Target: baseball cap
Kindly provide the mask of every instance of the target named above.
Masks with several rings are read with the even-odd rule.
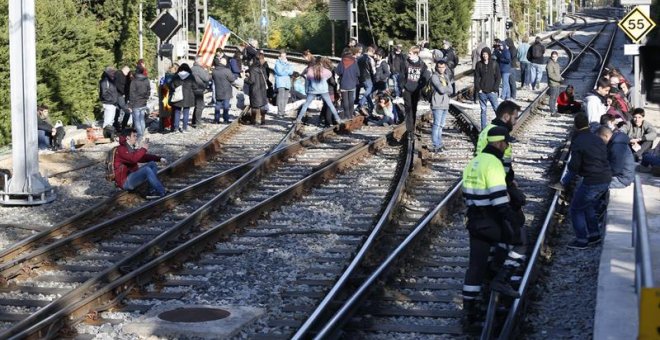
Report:
[[[495,142],[502,141],[511,142],[512,140],[511,135],[510,137],[509,132],[505,127],[497,126],[492,128],[488,131],[487,140],[490,144],[490,142]]]

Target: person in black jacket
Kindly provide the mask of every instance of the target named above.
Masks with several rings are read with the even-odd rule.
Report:
[[[230,123],[229,114],[230,104],[230,100],[232,96],[232,85],[235,85],[236,76],[227,65],[227,59],[221,58],[213,71],[212,76],[214,84],[215,109],[214,114],[214,124],[220,124],[220,112],[222,109],[222,116],[225,123]]]
[[[455,69],[459,63],[459,59],[450,41],[444,39],[443,43],[443,47],[441,50],[444,56],[444,60],[446,61],[448,73],[451,79],[455,79]],[[456,86],[455,82],[452,82],[452,94],[456,94]]]
[[[126,64],[121,68],[121,72],[115,72],[115,83],[119,97],[118,96],[118,101],[122,101],[126,104],[129,100],[130,94],[129,94],[131,82],[134,76],[130,69]],[[113,125],[117,131],[121,131],[126,128],[131,117],[130,113],[122,111],[118,106],[115,113],[114,121]]]
[[[195,96],[193,92],[193,88],[195,84],[190,66],[184,63],[180,65],[172,80],[171,87],[170,103],[174,110],[174,119],[171,131],[173,132],[177,130],[182,133],[187,131],[190,113],[190,108],[195,105]],[[182,95],[182,99],[177,101],[172,101],[179,87],[181,88]],[[183,123],[182,128],[179,128],[179,122],[182,117]]]
[[[343,55],[341,60],[336,67],[336,72],[339,77],[339,81],[341,96],[341,103],[343,110],[341,118],[344,119],[351,119],[354,115],[354,104],[357,87],[360,75],[360,70],[358,66],[356,58],[360,52],[359,48],[355,47],[351,47],[347,53]]]
[[[478,98],[481,110],[481,128],[484,129],[488,122],[487,115],[487,101],[489,101],[494,111],[497,110],[498,103],[497,99],[498,95],[497,95],[500,84],[501,78],[500,70],[497,62],[491,61],[491,51],[487,46],[481,50],[481,59],[477,64],[475,70],[474,90],[475,94],[475,99]]]
[[[574,122],[577,132],[572,141],[570,160],[568,164],[568,170],[557,184],[551,186],[558,190],[563,190],[571,181],[576,174],[580,175],[583,179],[574,192],[570,207],[571,222],[577,238],[569,244],[568,248],[579,249],[585,249],[590,245],[601,243],[601,237],[597,213],[599,203],[607,193],[612,177],[610,166],[608,159],[607,147],[601,138],[591,132],[589,128],[589,120],[585,113],[579,113],[574,117]]]
[[[136,67],[135,79],[131,82],[129,94],[130,99],[129,106],[132,109],[133,125],[137,132],[138,142],[141,141],[146,130],[145,121],[148,111],[147,102],[150,96],[151,91],[150,82],[146,75],[146,69],[139,65]]]
[[[264,68],[257,61],[249,67],[247,76],[245,83],[249,85],[249,95],[251,114],[248,119],[252,124],[256,124],[257,116],[261,114],[261,125],[265,125],[265,118],[268,106],[267,89],[267,83],[266,76],[264,73]]]
[[[545,46],[541,42],[541,38],[537,36],[534,43],[529,47],[527,54],[527,58],[531,64],[530,83],[530,90],[533,89],[537,90],[540,88],[540,84],[542,80],[542,77],[545,66],[544,60]]]
[[[405,65],[407,57],[402,51],[402,44],[397,44],[390,53],[388,62],[391,67],[391,78],[394,84],[394,95],[397,97],[401,97],[401,77],[405,71]]]
[[[366,115],[373,110],[374,105],[371,97],[374,87],[373,79],[376,71],[376,65],[373,56],[375,52],[375,48],[372,46],[368,46],[364,54],[358,59],[358,66],[360,70],[359,84],[357,88],[356,96],[358,97],[358,110],[363,112]],[[365,111],[365,104],[367,105],[369,111]],[[365,90],[360,97],[360,93],[363,88]]]
[[[191,69],[194,81],[193,86],[193,92],[195,100],[194,105],[193,117],[191,127],[202,127],[202,116],[205,105],[204,98],[204,94],[209,85],[209,81],[211,80],[211,75],[208,69],[207,65],[200,64],[202,58],[197,57]]]
[[[404,79],[403,92],[403,96],[406,113],[406,122],[408,131],[413,131],[415,125],[417,108],[421,90],[426,83],[430,79],[430,75],[426,65],[419,56],[420,49],[416,45],[409,50],[408,58],[406,61],[405,70],[403,74]]]
[[[387,89],[387,82],[391,74],[390,67],[387,61],[385,52],[382,48],[378,48],[374,56],[376,64],[376,72],[374,76],[374,87],[376,91],[380,94]]]

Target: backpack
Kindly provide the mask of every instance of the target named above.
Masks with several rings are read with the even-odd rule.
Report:
[[[539,43],[532,45],[532,57],[536,59],[541,58],[543,58],[544,51],[543,50],[543,46]]]
[[[429,79],[423,87],[421,91],[421,94],[422,98],[430,103],[432,99],[434,93],[434,89],[431,80]]]
[[[118,148],[118,146],[114,146],[112,149],[107,152],[105,161],[104,166],[105,164],[106,177],[105,175],[106,180],[110,182],[114,182],[115,178],[114,167],[114,163],[116,152]]]

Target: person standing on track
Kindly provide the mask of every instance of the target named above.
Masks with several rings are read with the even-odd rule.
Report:
[[[194,96],[194,107],[193,116],[191,124],[192,128],[203,127],[202,118],[203,110],[205,107],[204,94],[209,85],[211,75],[205,65],[200,64],[201,58],[197,56],[192,67],[192,73],[194,80],[193,92]]]
[[[548,80],[549,90],[549,103],[548,101],[550,112],[552,117],[558,117],[560,116],[557,110],[557,99],[561,91],[561,84],[564,79],[561,75],[561,70],[560,66],[557,61],[558,59],[558,51],[552,51],[551,56],[546,66]]]
[[[376,66],[374,58],[375,48],[372,46],[368,46],[365,52],[358,60],[358,65],[360,72],[359,82],[356,95],[358,96],[358,112],[362,113],[364,116],[368,116],[373,109],[374,105],[371,96],[374,89],[374,76],[376,72]],[[360,93],[363,88],[364,92],[361,95]]]
[[[480,294],[483,280],[487,273],[489,257],[491,247],[498,243],[506,243],[508,250],[507,256],[503,266],[490,284],[492,290],[507,296],[516,298],[520,296],[518,292],[511,287],[509,280],[514,271],[521,266],[525,259],[524,229],[522,224],[511,207],[509,198],[507,194],[506,175],[502,162],[503,153],[511,139],[506,128],[498,126],[490,129],[487,136],[488,143],[482,152],[469,162],[463,173],[463,194],[467,208],[467,225],[470,245],[469,266],[466,272],[463,286],[464,320],[466,328],[472,328],[477,324],[480,312],[477,306],[477,299]]]
[[[516,100],[517,94],[517,70],[520,64],[518,56],[518,51],[512,38],[506,38],[504,43],[508,48],[511,55],[511,71],[508,84],[510,91],[510,99]]]
[[[408,57],[406,61],[404,76],[403,95],[404,103],[406,111],[406,119],[408,131],[413,131],[415,125],[418,102],[420,97],[420,93],[422,88],[426,83],[429,78],[427,65],[419,57],[420,52],[419,47],[413,46],[409,51]]]
[[[503,100],[511,100],[511,87],[510,89],[509,79],[511,75],[511,53],[507,45],[503,44],[500,39],[495,39],[494,51],[493,52],[495,58],[498,64],[501,76],[502,90],[499,97]]]
[[[541,42],[541,38],[537,36],[534,43],[530,47],[527,54],[527,59],[531,62],[530,85],[530,90],[539,90],[542,79],[544,66],[545,65],[544,60],[545,46]]]
[[[308,83],[308,90],[306,102],[305,102],[296,119],[296,123],[301,123],[302,119],[305,115],[310,103],[319,95],[323,101],[328,107],[336,123],[341,124],[341,118],[339,117],[336,109],[332,102],[329,92],[328,79],[332,76],[332,72],[326,68],[324,66],[320,59],[313,62],[314,63],[308,67],[306,76]]]
[[[171,82],[170,101],[171,106],[174,108],[174,117],[171,131],[173,132],[178,131],[182,133],[187,131],[190,112],[190,108],[195,105],[195,96],[193,92],[194,82],[191,69],[188,64],[183,63],[179,67]],[[182,94],[181,99],[177,101],[173,101],[180,98],[174,98],[179,87]],[[179,127],[179,121],[182,120],[182,128]]]
[[[339,81],[341,97],[341,103],[343,110],[342,119],[349,119],[354,117],[354,106],[356,91],[360,75],[360,69],[357,64],[356,57],[359,53],[359,47],[350,47],[347,53],[345,53],[336,68],[336,72],[339,77]],[[310,82],[309,77],[306,82]]]
[[[232,86],[237,86],[235,82],[236,80],[236,76],[227,65],[227,59],[221,58],[212,73],[212,77],[214,85],[214,96],[215,100],[214,109],[214,124],[219,124],[221,111],[222,109],[222,117],[225,124],[229,124],[230,122],[229,112],[230,108],[230,100],[232,96]]]
[[[497,63],[491,60],[491,53],[490,48],[486,47],[481,50],[481,59],[477,64],[475,68],[475,76],[474,89],[475,95],[479,100],[481,111],[481,122],[480,120],[482,131],[487,123],[487,101],[489,101],[493,109],[496,110],[498,105],[497,95],[501,80],[501,77],[499,67]]]
[[[282,117],[285,115],[286,105],[289,99],[289,92],[291,88],[291,79],[290,77],[293,73],[293,65],[288,62],[286,51],[282,50],[277,61],[276,60],[274,68],[275,82],[275,87],[277,90],[277,94],[276,101],[278,109],[278,116]]]
[[[529,43],[529,38],[526,34],[522,39],[522,41],[518,47],[517,56],[520,63],[520,71],[521,73],[520,78],[521,84],[521,88],[524,88],[530,84],[531,84],[530,77],[531,69],[531,65],[527,57],[528,52],[530,47]]]
[[[393,80],[394,94],[397,98],[401,97],[402,83],[401,85],[402,80],[401,78],[405,73],[405,66],[406,56],[402,52],[402,44],[397,44],[393,49],[389,56],[389,63],[391,67],[391,79]]]
[[[574,117],[574,122],[577,132],[571,143],[571,152],[567,171],[558,183],[550,187],[562,191],[572,180],[575,175],[580,175],[583,179],[574,192],[570,205],[570,213],[572,225],[577,239],[568,244],[568,248],[579,249],[585,249],[590,245],[601,243],[601,233],[599,227],[599,219],[597,215],[597,209],[604,195],[606,195],[612,178],[610,166],[608,159],[607,148],[602,139],[590,131],[588,116],[580,112]]]
[[[130,84],[129,97],[130,98],[129,105],[133,119],[133,123],[134,127],[137,131],[138,142],[142,141],[142,139],[146,131],[145,120],[149,112],[149,108],[146,106],[151,93],[151,87],[150,82],[146,75],[146,69],[142,66],[139,65],[136,67],[135,78]]]
[[[431,152],[441,152],[445,150],[442,142],[442,133],[445,123],[446,116],[448,112],[450,100],[449,96],[452,91],[450,73],[448,69],[447,64],[444,60],[441,60],[436,63],[436,70],[432,75],[430,80],[434,90],[431,102],[431,109],[433,114],[432,137],[433,148]]]

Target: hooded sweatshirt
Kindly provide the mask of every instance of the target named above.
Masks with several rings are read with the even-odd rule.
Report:
[[[341,61],[338,65],[336,69],[336,73],[340,78],[340,90],[353,90],[357,87],[360,75],[360,70],[356,60],[352,55],[344,55]]]
[[[409,57],[407,60],[406,65],[404,89],[407,91],[412,92],[419,90],[422,88],[428,78],[427,72],[428,68],[421,58],[415,58],[418,60],[413,60]]]
[[[497,62],[489,58],[488,63],[485,63],[485,59],[481,56],[481,60],[477,64],[475,70],[475,93],[481,91],[484,93],[498,92],[500,84],[501,78],[499,67]],[[482,55],[485,51],[490,57],[491,53],[489,48],[487,47],[482,49]]]
[[[113,166],[115,177],[115,182],[118,188],[123,188],[128,175],[140,169],[138,163],[144,163],[152,161],[158,161],[161,157],[147,153],[147,149],[143,148],[135,149],[127,143],[125,136],[119,136],[119,145],[116,151]]]

